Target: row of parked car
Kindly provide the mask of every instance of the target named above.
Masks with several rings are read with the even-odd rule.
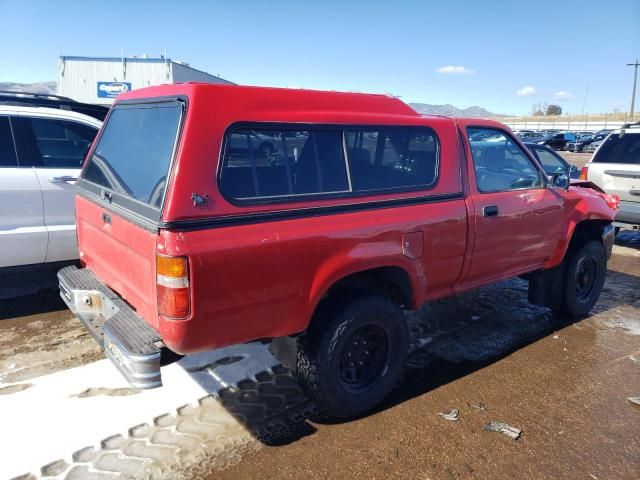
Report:
[[[578,153],[581,152],[594,152],[605,138],[611,133],[612,129],[603,129],[596,132],[586,131],[564,131],[552,129],[553,130],[532,130],[520,129],[513,132],[523,141],[539,145],[545,145],[557,150],[564,150]]]

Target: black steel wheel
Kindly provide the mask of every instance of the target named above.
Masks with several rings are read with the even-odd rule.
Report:
[[[308,331],[298,338],[298,349],[296,363],[296,374],[304,390],[317,404],[326,416],[337,418],[353,418],[369,411],[381,402],[397,384],[404,370],[408,347],[408,330],[401,309],[384,296],[362,296],[335,309],[335,313],[325,318],[315,318]]]
[[[389,352],[389,342],[388,337],[384,329],[376,325],[367,324],[356,330],[346,342],[341,357],[339,367],[340,378],[343,383],[345,389],[355,392],[366,390],[378,379],[386,365]]]
[[[602,242],[594,239],[583,242],[570,248],[565,258],[563,292],[563,297],[560,312],[573,318],[579,318],[589,313],[599,298],[605,281],[607,264],[605,251]]]

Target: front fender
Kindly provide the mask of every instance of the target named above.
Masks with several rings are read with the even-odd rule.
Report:
[[[603,193],[586,185],[582,186],[572,184],[564,195],[565,201],[565,219],[563,226],[562,234],[557,246],[552,255],[544,264],[543,268],[552,268],[560,264],[564,258],[574,234],[579,225],[585,222],[598,222],[604,225],[610,224],[614,219],[618,210],[609,206],[606,201]],[[603,242],[610,241],[612,246],[611,237],[603,238]],[[602,231],[599,235],[603,235],[607,232]]]

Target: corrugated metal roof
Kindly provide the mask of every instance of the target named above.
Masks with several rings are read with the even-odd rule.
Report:
[[[120,62],[123,60],[123,57],[100,57],[78,56],[60,56],[60,60],[83,61],[97,61]],[[167,62],[180,63],[167,58],[153,58],[131,57],[124,57],[124,60],[128,62],[158,63],[163,63]]]

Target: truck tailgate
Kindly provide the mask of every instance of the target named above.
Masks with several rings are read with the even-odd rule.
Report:
[[[157,235],[78,195],[76,201],[77,229],[81,260],[105,283],[138,311],[140,315],[155,326],[157,315],[155,284],[155,259]]]

